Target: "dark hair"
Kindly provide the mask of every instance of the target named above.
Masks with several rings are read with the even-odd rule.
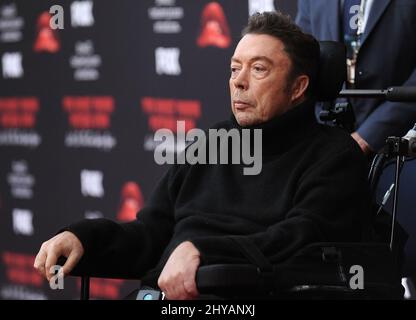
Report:
[[[304,74],[308,76],[310,83],[306,93],[307,97],[313,95],[317,79],[319,65],[320,47],[318,41],[311,35],[305,33],[292,21],[290,17],[279,12],[265,12],[253,14],[249,19],[248,24],[242,31],[242,36],[249,34],[266,34],[277,38],[284,44],[285,50],[292,62],[292,69],[289,75],[288,86],[300,75]]]

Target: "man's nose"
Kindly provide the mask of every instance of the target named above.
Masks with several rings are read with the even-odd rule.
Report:
[[[233,79],[233,83],[236,89],[238,89],[247,90],[249,85],[248,76],[247,70],[243,69],[238,73],[237,78]]]

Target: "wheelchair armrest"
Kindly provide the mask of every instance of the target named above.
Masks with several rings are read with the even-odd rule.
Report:
[[[338,293],[343,297],[375,297],[399,299],[403,296],[400,275],[397,269],[396,260],[388,245],[384,243],[314,243],[301,249],[287,261],[274,265],[272,270],[265,272],[254,265],[248,264],[223,264],[200,266],[196,274],[196,284],[199,292],[203,294],[227,298],[257,298],[280,297],[284,298],[296,296],[299,291],[304,297],[306,290],[311,296],[318,297],[334,296],[334,292]],[[129,279],[139,279],[139,275],[119,269],[118,271],[100,271],[99,266],[92,264],[80,263],[69,275],[82,277],[81,298],[88,299],[89,277]],[[352,276],[350,269],[352,265],[361,267],[365,275],[362,279],[365,290],[356,290],[351,287],[349,280]],[[66,260],[60,259],[58,263],[62,266]]]
[[[228,264],[201,266],[197,272],[196,280],[198,289],[201,294],[209,294],[229,298],[260,298],[277,297],[298,299],[306,297],[311,298],[329,297],[358,299],[371,297],[386,299],[400,299],[404,296],[400,277],[397,271],[394,255],[387,244],[383,243],[314,243],[303,248],[290,259],[282,263],[274,265],[271,272],[261,272],[256,266],[247,264],[234,265]],[[355,273],[351,273],[351,266],[361,267],[363,284],[362,290],[351,287],[350,279]]]
[[[252,293],[253,291],[257,291],[262,288],[261,274],[256,266],[247,264],[219,264],[215,265],[201,266],[198,270],[196,276],[196,282],[199,293],[204,294],[235,294],[236,291],[241,293],[242,290]]]
[[[100,270],[94,266],[86,265],[79,262],[69,274],[69,276],[79,277],[100,278],[118,279],[133,280],[138,280],[141,278],[138,274],[122,272],[122,271],[116,272],[118,271],[104,271]],[[67,258],[61,256],[58,260],[57,264],[61,266],[65,264]]]

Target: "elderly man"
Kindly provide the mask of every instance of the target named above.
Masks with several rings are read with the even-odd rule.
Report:
[[[78,264],[91,269],[143,276],[143,282],[160,288],[168,299],[189,299],[198,297],[195,275],[199,266],[217,263],[249,263],[237,242],[249,243],[251,248],[274,264],[284,261],[307,244],[323,241],[360,241],[368,225],[369,207],[370,203],[366,178],[366,161],[359,147],[349,135],[338,129],[317,124],[314,117],[314,90],[319,58],[319,45],[313,37],[305,34],[286,17],[278,13],[262,13],[251,17],[231,60],[230,94],[232,115],[230,120],[220,123],[215,127],[227,130],[262,129],[262,171],[256,175],[244,175],[241,164],[218,165],[190,164],[174,165],[159,183],[146,207],[140,211],[135,221],[121,224],[103,219],[75,223],[42,245],[35,261],[35,267],[49,279],[52,275],[48,271],[61,255],[69,258],[63,268],[66,275]]]

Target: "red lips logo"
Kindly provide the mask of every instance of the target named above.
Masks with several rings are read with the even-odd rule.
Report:
[[[201,32],[197,40],[197,45],[200,47],[215,46],[221,48],[225,48],[229,47],[231,43],[231,39],[228,25],[222,6],[216,2],[209,2],[205,7],[202,13],[201,20]]]
[[[143,207],[144,202],[142,193],[138,184],[134,182],[128,182],[124,184],[121,193],[121,202],[119,210],[117,216],[118,221],[126,222],[134,220],[138,211]]]
[[[34,52],[44,52],[55,53],[60,50],[60,44],[58,36],[57,31],[50,28],[50,24],[51,15],[45,11],[39,17],[37,23],[37,35],[34,46]]]

